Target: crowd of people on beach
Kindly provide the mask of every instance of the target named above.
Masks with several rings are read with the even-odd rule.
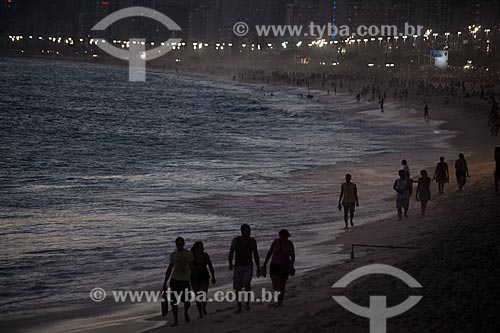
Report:
[[[432,181],[437,182],[440,196],[444,194],[444,185],[449,182],[450,178],[449,169],[444,157],[440,157],[440,161],[436,166],[432,180],[427,170],[420,170],[420,179],[416,180],[411,179],[410,169],[406,160],[402,161],[402,168],[399,172],[399,178],[394,183],[393,188],[397,193],[396,205],[398,213],[398,220],[401,221],[403,212],[407,219],[411,196],[413,192],[414,183],[417,183],[415,200],[421,204],[421,213],[420,217],[426,217],[427,203],[432,199],[431,187]],[[468,177],[470,177],[468,166],[464,154],[460,153],[458,158],[455,163],[455,173],[459,190],[462,191]]]
[[[338,68],[325,70],[323,67],[316,70],[284,70],[268,70],[261,68],[247,68],[237,67],[232,74],[233,81],[240,81],[259,82],[263,84],[280,84],[310,89],[320,89],[328,92],[333,91],[336,96],[338,89],[344,89],[352,96],[355,90],[359,88],[359,94],[356,94],[356,98],[376,102],[376,96],[386,99],[390,93],[394,100],[406,101],[412,92],[415,96],[430,97],[443,97],[443,104],[447,104],[453,101],[476,97],[493,103],[496,99],[500,99],[500,92],[495,91],[495,85],[500,84],[498,77],[492,74],[472,75],[466,72],[457,72],[447,76],[434,76],[427,73],[409,72],[393,72],[375,71],[368,74],[364,71],[362,73],[353,68]]]
[[[258,277],[267,275],[267,268],[270,261],[269,273],[274,291],[278,294],[275,306],[279,307],[283,305],[288,278],[295,275],[295,251],[293,242],[289,239],[291,235],[286,229],[279,230],[279,237],[272,242],[262,267],[260,263],[257,241],[251,235],[251,227],[247,224],[243,224],[240,229],[241,235],[233,239],[230,246],[228,257],[228,269],[233,272],[233,288],[237,296],[237,306],[236,313],[243,313],[243,300],[245,300],[245,310],[250,311],[250,300],[241,297],[241,293],[250,292],[254,271]],[[198,241],[193,245],[191,251],[185,249],[185,240],[179,236],[175,241],[176,249],[170,256],[170,261],[166,272],[162,291],[166,292],[168,280],[170,289],[174,294],[171,304],[174,321],[173,326],[177,326],[179,322],[178,315],[178,304],[184,302],[184,317],[186,322],[190,321],[189,311],[190,303],[186,298],[186,294],[192,287],[193,293],[207,295],[210,283],[216,284],[215,271],[209,255],[205,251],[203,243]],[[431,179],[427,170],[421,170],[418,180],[412,179],[409,165],[407,160],[402,160],[398,178],[393,185],[393,189],[396,193],[396,205],[398,221],[402,221],[403,217],[407,218],[414,186],[416,182],[415,200],[420,203],[421,213],[420,217],[425,218],[427,206],[432,197],[431,185],[434,180],[438,185],[439,195],[444,195],[445,185],[450,182],[450,171],[444,157],[440,157]],[[344,182],[341,186],[338,204],[339,211],[344,210],[345,230],[354,226],[355,207],[359,207],[358,187],[352,180],[352,174],[347,174]],[[470,175],[467,161],[461,152],[455,162],[455,174],[459,192],[462,191]],[[494,157],[496,164],[495,175],[495,191],[498,195],[500,183],[500,147],[496,147]],[[206,297],[203,301],[196,301],[199,318],[208,315]]]
[[[251,236],[251,229],[249,225],[243,224],[240,229],[241,235],[232,240],[228,255],[228,269],[233,272],[233,288],[237,296],[242,292],[250,292],[252,280],[255,271],[257,277],[267,276],[267,267],[270,261],[269,273],[274,291],[279,294],[275,306],[279,307],[283,305],[288,278],[295,274],[295,254],[294,245],[290,238],[290,233],[285,229],[279,230],[279,237],[272,242],[262,266],[260,260],[256,239]],[[169,288],[175,294],[171,304],[174,321],[173,326],[178,326],[178,304],[184,302],[184,316],[186,322],[190,321],[189,311],[190,303],[186,298],[186,292],[192,289],[194,293],[207,295],[210,283],[216,284],[215,271],[209,255],[205,251],[203,243],[198,241],[192,246],[191,251],[185,249],[185,241],[181,236],[175,240],[176,249],[170,256],[170,261],[166,272],[162,292],[167,291],[167,283],[170,279]],[[420,217],[425,217],[428,203],[432,199],[431,185],[434,180],[437,184],[440,196],[444,194],[445,185],[450,182],[450,171],[444,157],[440,157],[431,179],[427,170],[420,170],[420,178],[416,180],[412,179],[409,165],[407,160],[402,160],[398,178],[393,185],[393,189],[396,193],[396,205],[398,221],[402,221],[403,217],[407,218],[414,185],[416,182],[415,200],[420,203],[421,213]],[[355,207],[359,207],[358,187],[352,180],[352,174],[347,174],[344,182],[341,186],[338,204],[339,211],[344,210],[345,230],[354,226]],[[467,161],[461,152],[455,163],[455,175],[459,191],[462,191],[470,176]],[[495,174],[495,190],[497,194],[500,182],[500,147],[495,150],[496,169]],[[207,301],[196,301],[199,318],[207,314]],[[236,313],[243,312],[243,299],[238,296]],[[250,301],[245,299],[245,310],[250,311]]]
[[[256,68],[237,68],[232,75],[233,81],[259,82],[263,84],[279,84],[308,89],[307,98],[314,99],[311,89],[322,89],[329,97],[331,90],[335,96],[338,90],[344,89],[349,95],[353,95],[358,103],[363,100],[369,102],[379,104],[381,112],[385,112],[384,105],[391,96],[395,102],[406,103],[410,97],[426,99],[430,98],[441,99],[443,105],[458,103],[466,99],[478,98],[492,105],[487,122],[493,136],[498,136],[500,132],[500,109],[497,102],[500,97],[500,93],[496,87],[500,85],[500,81],[497,76],[486,74],[472,76],[465,72],[457,72],[452,75],[440,77],[431,76],[427,73],[392,73],[374,72],[368,75],[365,72],[361,74],[355,70],[344,69],[326,70],[298,70],[294,71],[280,70],[268,70]],[[430,121],[428,104],[424,101],[424,119],[426,123]],[[299,93],[299,98],[304,98],[305,94]]]
[[[430,178],[427,170],[420,170],[420,179],[416,180],[412,179],[409,166],[407,160],[402,160],[402,166],[398,173],[400,177],[394,182],[393,189],[396,193],[396,207],[398,215],[398,220],[401,221],[404,213],[405,218],[407,218],[414,185],[415,182],[417,185],[415,200],[421,204],[421,213],[420,217],[426,217],[427,203],[432,199],[431,185],[434,180],[438,185],[439,194],[443,196],[445,184],[450,182],[450,174],[449,169],[444,157],[440,157],[440,162],[437,163],[432,179]],[[339,211],[344,210],[344,215],[345,229],[349,229],[349,223],[353,227],[355,208],[359,207],[358,186],[352,182],[352,175],[348,173],[345,177],[346,182],[341,185],[338,206]],[[470,176],[467,162],[463,153],[460,153],[458,158],[455,163],[455,174],[459,191],[462,191],[467,181]],[[496,156],[497,163],[498,165],[498,156]]]
[[[360,90],[355,97],[357,102],[363,100],[380,105],[380,110],[384,113],[384,106],[388,93],[396,101],[406,101],[411,90],[416,96],[429,97],[444,97],[444,104],[460,99],[476,97],[486,100],[492,105],[488,123],[491,129],[491,135],[498,135],[500,128],[500,110],[493,85],[485,84],[478,78],[456,75],[451,78],[435,78],[413,76],[388,78],[375,75],[369,78],[351,72],[291,71],[279,70],[267,71],[263,69],[239,68],[232,76],[233,81],[252,81],[264,84],[279,83],[308,89],[307,98],[313,98],[310,89],[320,87],[330,95],[331,90],[335,96],[338,89],[345,89],[349,95],[354,95],[355,88]],[[278,238],[273,241],[262,266],[261,265],[256,241],[251,235],[250,225],[245,224],[241,226],[241,235],[232,240],[228,255],[228,269],[233,272],[233,288],[236,293],[251,291],[251,285],[254,274],[258,277],[267,275],[267,267],[270,261],[269,273],[274,291],[280,292],[275,306],[282,306],[289,277],[295,274],[295,255],[294,244],[289,239],[291,234],[285,229],[281,230]],[[214,267],[201,242],[196,242],[190,251],[185,249],[185,240],[181,236],[175,240],[176,249],[170,256],[170,261],[164,280],[163,291],[167,290],[167,283],[170,279],[170,290],[181,293],[192,289],[196,293],[208,293],[209,283],[216,284]],[[418,179],[412,178],[408,161],[403,160],[398,171],[398,178],[394,182],[392,188],[396,193],[396,206],[398,221],[408,217],[411,198],[415,195],[415,200],[420,203],[421,219],[426,216],[428,203],[432,199],[431,182],[437,182],[439,195],[444,195],[446,186],[450,181],[450,169],[444,157],[440,157],[432,175],[426,170],[420,170]],[[353,183],[351,174],[347,174],[339,192],[338,209],[343,212],[345,228],[354,227],[354,219],[356,208],[360,206],[357,184]],[[454,165],[456,180],[459,192],[463,190],[470,176],[468,164],[464,154],[460,153]],[[184,301],[184,313],[186,322],[190,320],[189,313],[190,303],[183,297],[172,299],[173,327],[178,325],[178,304]],[[500,147],[495,150],[496,169],[495,174],[495,190],[497,194],[500,186]],[[250,302],[243,302],[238,297],[236,308],[236,314],[250,309]],[[207,314],[207,302],[197,302],[196,307],[200,318]],[[430,122],[429,105],[425,101],[424,112],[424,122]],[[304,99],[304,94],[300,93],[299,97]]]
[[[251,235],[251,227],[247,224],[243,224],[240,229],[241,235],[232,240],[228,256],[229,270],[233,272],[233,288],[237,297],[237,313],[243,313],[243,301],[245,301],[245,310],[250,311],[250,300],[244,297],[244,293],[251,292],[251,284],[254,273],[254,262],[257,268],[255,270],[257,277],[266,276],[268,263],[270,262],[269,273],[274,291],[278,293],[276,307],[282,306],[285,294],[288,277],[295,275],[295,251],[293,242],[289,240],[291,234],[285,229],[279,230],[279,237],[272,242],[262,266],[260,264],[257,242]],[[181,236],[175,240],[176,250],[171,253],[168,267],[165,276],[162,292],[167,292],[167,283],[170,279],[169,287],[174,296],[170,301],[174,320],[173,327],[178,325],[178,304],[184,303],[184,318],[186,322],[190,321],[189,311],[190,305],[187,294],[192,288],[193,292],[203,296],[204,301],[195,301],[200,319],[207,314],[207,307],[206,296],[208,292],[210,282],[216,283],[215,272],[210,257],[205,251],[202,242],[196,242],[190,251],[185,248],[185,241]]]

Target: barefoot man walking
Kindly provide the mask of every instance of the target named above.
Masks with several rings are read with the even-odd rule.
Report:
[[[359,207],[359,203],[357,189],[357,185],[351,182],[352,178],[350,174],[345,175],[346,182],[342,184],[341,189],[338,206],[339,210],[344,209],[344,213],[345,229],[348,229],[348,222],[350,216],[350,223],[352,227],[354,226],[353,221],[355,211],[355,207]]]
[[[173,327],[178,326],[178,305],[181,301],[184,302],[184,311],[185,323],[190,321],[189,313],[190,303],[187,298],[187,294],[190,289],[190,273],[193,269],[193,257],[192,252],[185,249],[185,242],[182,237],[178,237],[175,241],[176,249],[170,256],[170,262],[166,272],[165,278],[162,291],[167,291],[167,282],[170,278],[170,289],[174,294],[174,298],[172,301],[172,310],[174,318],[174,322],[171,326]]]
[[[253,261],[254,259],[257,266],[257,277],[260,277],[260,261],[257,247],[257,243],[255,239],[251,237],[251,230],[249,225],[243,224],[241,227],[241,235],[233,239],[230,250],[228,259],[229,261],[229,270],[234,271],[233,280],[233,287],[237,294],[237,313],[242,313],[242,289],[246,292],[251,291],[251,283],[253,275]],[[250,305],[248,301],[246,303],[246,310],[250,310]],[[235,257],[235,262],[233,267],[233,257]]]

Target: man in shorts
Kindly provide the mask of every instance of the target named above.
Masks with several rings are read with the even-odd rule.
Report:
[[[253,275],[253,259],[257,267],[256,275],[260,278],[260,261],[257,247],[257,243],[255,239],[251,237],[251,230],[249,225],[243,224],[241,227],[241,235],[233,239],[230,250],[228,259],[229,261],[229,270],[233,271],[233,287],[237,295],[237,305],[238,307],[236,313],[242,313],[242,290],[249,293],[251,290],[251,283]],[[246,306],[246,310],[250,310],[250,305],[247,298]],[[233,259],[235,257],[234,267],[233,265]]]
[[[357,185],[351,182],[352,178],[350,174],[345,175],[346,182],[342,184],[341,189],[338,206],[339,210],[344,209],[344,213],[345,229],[348,229],[348,222],[350,216],[350,222],[352,227],[354,226],[353,221],[355,211],[355,207],[359,207],[359,203],[357,189]]]
[[[180,301],[184,301],[184,309],[185,321],[189,323],[190,319],[188,312],[190,304],[187,300],[187,294],[190,289],[190,273],[193,269],[193,256],[192,252],[187,250],[184,248],[185,242],[182,237],[178,237],[175,242],[176,246],[176,250],[170,255],[170,262],[166,272],[165,278],[162,291],[167,291],[167,282],[170,277],[170,289],[173,294],[172,305],[172,311],[174,318],[174,322],[171,326],[173,327],[178,326],[178,305]]]
[[[399,173],[400,178],[395,181],[393,188],[397,192],[396,203],[398,214],[399,221],[403,220],[402,219],[402,212],[404,208],[405,219],[408,215],[410,197],[410,185],[409,181],[407,177],[407,172],[404,170],[400,170]]]

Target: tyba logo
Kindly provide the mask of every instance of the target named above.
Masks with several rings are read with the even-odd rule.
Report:
[[[370,307],[366,308],[354,303],[344,296],[333,296],[333,299],[343,307],[354,314],[370,319],[370,333],[386,333],[386,325],[387,319],[397,316],[409,310],[417,304],[422,298],[422,296],[409,296],[405,301],[394,307],[387,308],[387,296],[370,296]],[[411,288],[422,288],[419,282],[405,272],[397,268],[391,266],[379,264],[374,264],[359,268],[347,274],[335,283],[331,288],[345,288],[353,281],[361,277],[374,274],[383,274],[395,277],[403,281]]]
[[[97,46],[107,53],[119,59],[129,61],[129,81],[133,82],[146,80],[146,61],[152,60],[164,55],[172,50],[174,45],[178,44],[183,39],[179,38],[171,38],[157,48],[147,51],[145,45],[145,39],[141,38],[131,38],[129,41],[129,50],[120,49],[106,42],[101,43],[97,43]],[[107,16],[97,23],[91,30],[98,31],[104,30],[114,23],[122,19],[132,17],[144,17],[153,19],[159,22],[171,31],[182,31],[182,29],[171,19],[165,15],[152,9],[144,7],[131,7],[119,10]]]

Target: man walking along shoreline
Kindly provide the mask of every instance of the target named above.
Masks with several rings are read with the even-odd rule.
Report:
[[[175,296],[171,303],[172,303],[172,311],[174,318],[174,322],[172,326],[178,326],[178,305],[180,301],[184,302],[184,314],[186,323],[190,321],[189,312],[190,303],[187,299],[187,293],[190,289],[190,274],[193,270],[193,256],[192,252],[187,250],[184,248],[185,242],[182,237],[178,237],[175,242],[176,246],[176,250],[170,255],[170,262],[166,272],[162,291],[167,291],[167,282],[170,277],[170,288]]]
[[[251,283],[253,275],[253,262],[254,260],[257,267],[256,275],[260,278],[260,261],[257,247],[257,243],[255,239],[251,237],[251,230],[249,225],[243,224],[241,227],[241,235],[233,239],[228,257],[229,265],[229,270],[233,271],[233,287],[237,294],[237,313],[242,313],[242,289],[246,292],[251,291]],[[248,300],[246,302],[246,310],[250,310],[250,304]],[[233,258],[235,258],[233,266]]]
[[[354,226],[353,222],[355,210],[355,207],[359,207],[359,202],[357,189],[357,185],[351,182],[352,178],[350,174],[345,175],[346,182],[342,184],[340,193],[338,206],[339,210],[344,209],[344,213],[345,229],[349,228],[348,227],[348,222],[350,217],[350,223],[352,227]]]

